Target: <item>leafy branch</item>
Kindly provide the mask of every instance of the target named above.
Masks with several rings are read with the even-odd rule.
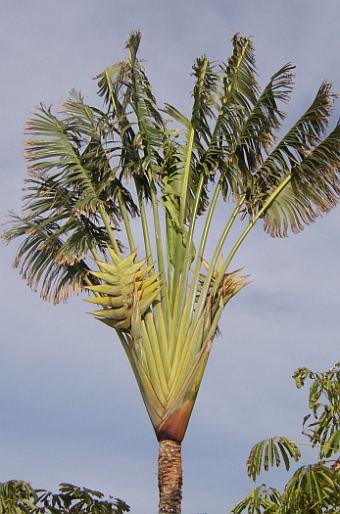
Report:
[[[312,380],[309,390],[309,407],[312,411],[303,419],[303,433],[309,440],[308,444],[319,447],[318,460],[315,464],[305,465],[298,468],[286,485],[282,494],[275,489],[268,488],[263,485],[254,489],[230,511],[234,514],[240,514],[247,509],[247,513],[300,514],[309,512],[316,514],[340,512],[340,457],[339,446],[340,432],[339,428],[340,410],[340,362],[326,372],[314,372],[305,367],[297,369],[293,375],[298,389],[304,386],[307,380]],[[252,448],[247,462],[248,476],[255,481],[262,471],[268,471],[271,466],[280,466],[282,458],[287,472],[290,468],[292,459],[297,462],[301,456],[298,444],[285,437],[276,437],[259,442]],[[306,425],[311,416],[316,420]]]
[[[110,497],[108,500],[104,498],[104,494],[84,487],[78,487],[71,484],[65,483],[60,484],[59,491],[59,495],[45,490],[33,489],[27,482],[12,480],[4,483],[0,483],[0,514],[90,514],[122,514],[130,511],[130,507],[123,501],[119,499]]]

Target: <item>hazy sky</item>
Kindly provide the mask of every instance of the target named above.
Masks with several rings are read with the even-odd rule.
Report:
[[[57,104],[74,87],[81,90],[89,103],[97,101],[95,75],[126,56],[124,47],[128,32],[140,28],[144,35],[140,50],[159,105],[166,101],[189,113],[191,102],[191,67],[195,58],[204,53],[212,60],[225,60],[231,51],[230,39],[235,32],[254,36],[260,83],[265,83],[285,62],[296,64],[296,84],[287,119],[291,124],[305,111],[323,79],[333,81],[335,91],[340,93],[339,36],[340,0],[190,0],[120,0],[17,0],[0,6],[1,40],[0,68],[1,72],[1,221],[8,209],[20,210],[20,192],[26,172],[22,154],[24,120],[39,102]],[[296,390],[291,375],[299,365],[326,370],[339,360],[340,283],[339,260],[340,212],[338,208],[297,235],[273,241],[258,226],[237,256],[235,266],[244,266],[252,281],[227,307],[220,326],[223,336],[217,338],[183,445],[184,487],[183,514],[225,513],[254,486],[246,475],[245,464],[250,448],[258,439],[281,434],[301,441],[301,421],[307,409],[305,392]],[[1,262],[0,459],[0,482],[14,478],[29,481],[33,486],[56,490],[61,481],[88,486],[124,499],[136,514],[150,514],[157,511],[157,443],[132,374],[113,331],[86,315],[87,306],[76,296],[67,305],[51,306],[29,290],[12,265],[16,243],[0,247]],[[281,487],[286,474],[275,471],[258,481]],[[335,117],[340,117],[337,103]]]

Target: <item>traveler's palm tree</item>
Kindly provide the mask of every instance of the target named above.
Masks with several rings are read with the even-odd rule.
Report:
[[[289,228],[295,232],[335,206],[339,198],[340,125],[325,136],[335,97],[328,82],[322,84],[311,106],[277,144],[275,135],[284,117],[280,104],[288,101],[292,86],[292,65],[286,65],[273,76],[262,92],[257,84],[254,51],[251,40],[237,35],[233,38],[233,54],[227,63],[215,64],[204,57],[197,59],[193,67],[194,84],[192,113],[190,119],[169,104],[159,110],[143,67],[137,56],[141,33],[134,32],[127,41],[128,59],[108,68],[98,76],[99,94],[103,99],[103,110],[87,105],[81,95],[73,91],[69,99],[63,103],[58,117],[42,104],[27,124],[26,160],[30,163],[22,217],[11,214],[10,228],[2,236],[8,241],[24,235],[15,263],[33,290],[40,287],[42,298],[56,302],[65,300],[71,292],[87,291],[91,296],[86,300],[99,306],[91,314],[114,329],[126,353],[160,445],[159,466],[160,512],[180,512],[182,475],[181,466],[181,445],[223,310],[228,301],[246,285],[246,278],[230,267],[233,257],[256,222],[262,220],[266,232],[273,236],[285,236]],[[229,217],[220,211],[221,200],[233,202]],[[225,241],[231,233],[236,236],[223,256]],[[209,237],[213,233],[216,242],[212,252]]]

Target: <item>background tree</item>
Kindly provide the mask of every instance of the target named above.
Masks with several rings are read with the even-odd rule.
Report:
[[[27,483],[22,481],[12,480],[0,484],[0,514],[66,514],[70,513],[75,514],[122,514],[130,511],[129,506],[119,499],[110,497],[110,500],[105,500],[103,493],[65,483],[60,484],[59,495],[54,493],[39,489],[34,489]]]
[[[339,200],[340,125],[325,135],[335,99],[330,83],[322,83],[310,107],[278,143],[275,138],[284,116],[279,104],[288,101],[292,88],[292,67],[289,63],[276,72],[262,92],[257,82],[254,51],[251,39],[234,35],[233,54],[226,63],[214,64],[205,55],[197,59],[193,67],[194,84],[192,113],[190,119],[168,104],[159,110],[143,66],[137,57],[141,34],[134,31],[127,41],[128,59],[108,68],[98,76],[99,92],[104,104],[102,109],[87,105],[81,95],[74,90],[57,117],[50,107],[40,106],[27,124],[26,156],[29,168],[22,216],[11,214],[10,228],[1,236],[7,241],[25,236],[14,262],[32,289],[40,288],[42,298],[58,303],[66,299],[70,293],[86,290],[94,296],[87,301],[100,306],[92,314],[115,330],[129,361],[159,442],[159,512],[180,513],[182,476],[181,445],[200,385],[223,309],[230,299],[246,285],[245,277],[229,267],[235,254],[256,222],[263,219],[265,231],[272,236],[285,236],[290,228],[295,232],[335,206]],[[217,208],[221,200],[233,202],[231,209]]]
[[[299,368],[293,375],[297,387],[301,389],[307,378],[312,381],[309,391],[309,407],[311,412],[303,418],[303,433],[309,440],[310,446],[318,448],[318,459],[316,463],[299,467],[287,484],[283,492],[261,485],[253,490],[230,511],[234,514],[240,514],[245,511],[251,514],[271,513],[275,514],[304,513],[320,514],[340,512],[340,363],[337,364],[327,372],[315,372],[305,368]],[[268,471],[271,466],[280,466],[282,460],[288,472],[290,468],[290,462],[293,458],[297,462],[301,456],[298,444],[285,437],[277,437],[268,439],[256,444],[251,451],[247,464],[249,476],[255,481],[260,474],[262,470]]]

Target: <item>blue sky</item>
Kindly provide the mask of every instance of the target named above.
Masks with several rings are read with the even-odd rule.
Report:
[[[104,0],[19,0],[1,4],[1,127],[1,221],[8,209],[20,210],[21,189],[26,172],[23,156],[23,127],[25,119],[39,102],[58,104],[73,87],[81,89],[89,103],[96,102],[96,83],[92,78],[108,66],[125,57],[124,43],[130,30],[141,29],[144,35],[140,51],[159,104],[168,101],[187,113],[191,104],[191,67],[196,57],[204,53],[212,60],[225,60],[231,51],[230,39],[235,32],[254,37],[260,83],[264,83],[287,61],[296,65],[295,91],[287,110],[287,125],[293,123],[307,108],[323,79],[333,81],[335,91],[340,93],[339,38],[340,1],[336,0],[257,0],[166,1]],[[234,267],[244,266],[252,281],[226,308],[220,327],[223,335],[217,338],[183,445],[184,487],[183,513],[219,514],[227,511],[254,486],[246,475],[245,463],[251,446],[261,438],[282,434],[301,441],[301,421],[307,410],[305,391],[296,391],[291,375],[299,365],[325,370],[339,360],[340,212],[339,207],[294,237],[272,240],[257,226],[238,255]],[[157,511],[157,443],[125,356],[113,332],[85,314],[87,307],[77,296],[64,305],[54,306],[46,303],[28,289],[12,265],[16,245],[2,246],[0,280],[3,301],[1,305],[0,414],[0,482],[14,478],[29,481],[33,486],[55,490],[62,481],[88,486],[124,499],[132,506],[132,513],[147,514]],[[260,479],[277,487],[284,483],[285,475],[279,471]],[[338,102],[334,118],[340,117]]]

